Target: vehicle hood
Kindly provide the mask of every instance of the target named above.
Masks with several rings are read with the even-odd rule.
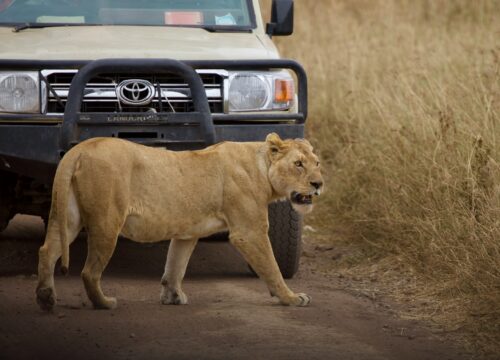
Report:
[[[0,59],[72,60],[90,60],[102,58],[170,58],[184,60],[271,59],[279,57],[276,49],[271,42],[254,33],[233,33],[209,32],[204,29],[145,26],[81,26],[76,27],[53,27],[34,29],[27,29],[15,32],[9,27],[0,27]]]

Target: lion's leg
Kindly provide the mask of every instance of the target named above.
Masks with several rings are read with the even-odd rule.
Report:
[[[230,232],[230,241],[243,256],[251,266],[261,279],[265,281],[272,295],[277,296],[282,304],[286,305],[307,306],[311,300],[308,295],[301,293],[297,294],[292,292],[285,283],[274,256],[272,250],[271,244],[267,234],[267,226],[264,231],[244,230],[243,231],[236,229]]]
[[[85,287],[88,296],[96,309],[112,309],[116,307],[117,302],[115,298],[105,296],[102,291],[100,283],[102,273],[107,265],[113,253],[116,246],[118,234],[100,234],[98,235],[89,233],[88,240],[88,253],[84,268],[81,274]]]
[[[58,222],[54,215],[56,212],[51,210],[47,231],[44,244],[39,251],[38,278],[38,283],[36,292],[37,296],[37,301],[40,307],[44,310],[51,310],[55,304],[56,300],[56,296],[54,284],[54,271],[55,265],[62,253],[62,245],[60,239],[60,231]],[[70,194],[70,205],[68,208],[67,227],[66,232],[69,245],[73,242],[82,228],[80,216],[73,193]]]
[[[282,304],[286,305],[307,306],[311,300],[309,296],[301,293],[297,294],[291,291],[285,283],[274,256],[268,234],[269,225],[268,220],[267,203],[252,196],[245,197],[240,197],[240,202],[234,203],[225,210],[226,219],[229,229],[229,238],[231,243],[243,256],[260,278],[265,281],[272,296],[277,296]]]
[[[185,274],[188,262],[197,243],[198,239],[184,240],[174,239],[170,242],[164,273],[161,280],[162,288],[161,296],[160,297],[162,304],[175,304],[173,305],[187,304],[188,300],[181,288],[181,284]]]

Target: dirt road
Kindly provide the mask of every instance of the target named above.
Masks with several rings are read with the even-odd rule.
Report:
[[[86,245],[82,237],[71,246],[70,276],[56,276],[59,303],[53,314],[40,311],[33,297],[36,283],[37,249],[43,241],[44,232],[41,220],[32,217],[18,216],[0,237],[0,359],[7,359],[293,359],[459,359],[466,358],[449,344],[441,342],[415,323],[400,320],[383,304],[356,297],[341,290],[334,280],[313,274],[305,265],[295,279],[288,282],[293,290],[307,292],[314,300],[309,308],[282,307],[270,296],[264,283],[250,275],[243,260],[227,243],[200,243],[193,256],[184,285],[190,304],[186,306],[164,306],[159,303],[160,279],[169,242],[154,246],[143,246],[122,239],[103,278],[103,289],[110,295],[118,297],[118,308],[110,311],[94,311],[87,300],[79,274],[82,269]]]

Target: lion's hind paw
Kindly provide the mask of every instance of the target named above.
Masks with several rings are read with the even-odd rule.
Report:
[[[41,309],[45,311],[52,311],[56,301],[54,290],[51,288],[38,288],[36,291],[37,298],[37,302]]]

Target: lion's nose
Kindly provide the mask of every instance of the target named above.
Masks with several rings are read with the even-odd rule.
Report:
[[[319,181],[315,182],[310,182],[311,185],[316,189],[318,189],[322,187],[323,183],[322,181]]]

